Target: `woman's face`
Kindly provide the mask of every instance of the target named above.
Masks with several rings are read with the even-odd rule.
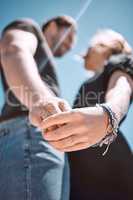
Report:
[[[102,70],[104,66],[105,61],[107,60],[110,54],[110,52],[109,48],[108,48],[105,46],[101,44],[99,44],[93,47],[89,48],[85,56],[84,57],[84,65],[87,70],[92,70],[90,71],[98,72]]]

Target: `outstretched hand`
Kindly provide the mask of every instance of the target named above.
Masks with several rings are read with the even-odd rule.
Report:
[[[55,114],[42,121],[41,128],[46,130],[50,128],[59,125],[61,126],[59,127],[54,130],[48,131],[44,131],[43,135],[46,140],[55,148],[61,151],[66,152],[74,151],[78,150],[85,149],[95,144],[105,137],[108,123],[108,117],[106,113],[104,112],[102,108],[94,107],[88,107],[90,108],[86,108],[74,109],[70,111]]]

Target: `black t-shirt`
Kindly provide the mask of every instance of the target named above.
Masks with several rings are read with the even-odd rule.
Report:
[[[84,107],[95,106],[97,102],[98,103],[104,103],[105,101],[105,95],[107,91],[108,84],[111,76],[116,70],[120,70],[130,75],[130,76],[133,80],[133,56],[131,55],[119,54],[117,55],[111,56],[111,57],[107,63],[104,68],[104,72],[98,75],[96,75],[83,83],[78,93],[74,102],[74,106],[72,107],[77,108]],[[131,103],[133,99],[133,94],[131,97],[130,103]]]
[[[33,33],[36,36],[38,43],[37,49],[34,58],[35,60],[41,77],[42,79],[49,88],[53,91],[56,96],[59,96],[60,94],[59,90],[59,86],[55,70],[55,64],[53,60],[53,56],[50,49],[49,48],[43,34],[42,33],[40,28],[37,23],[30,19],[20,19],[22,20],[17,20],[11,23],[3,30],[2,34],[3,36],[5,32],[10,29],[17,29]],[[0,67],[1,71],[2,80],[4,88],[5,97],[6,101],[4,106],[2,110],[2,116],[10,116],[16,112],[18,113],[20,110],[20,114],[27,111],[26,107],[21,104],[19,100],[15,97],[11,90],[9,90],[9,87],[5,78],[4,73],[2,69],[2,67]],[[7,94],[8,92],[8,96]]]

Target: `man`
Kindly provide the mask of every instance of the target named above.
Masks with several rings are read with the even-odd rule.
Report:
[[[65,16],[61,16],[52,19],[42,26],[42,31],[34,21],[27,19],[14,21],[5,28],[2,34],[0,53],[1,53],[1,70],[5,93],[6,101],[0,118],[1,146],[3,146],[2,154],[3,160],[0,165],[0,174],[1,178],[0,185],[0,195],[1,199],[12,200],[25,199],[40,200],[44,199],[51,200],[63,200],[69,198],[69,192],[67,168],[67,162],[64,154],[51,147],[43,138],[39,129],[41,121],[50,115],[70,109],[68,103],[59,97],[59,87],[52,58],[52,54],[57,57],[61,57],[71,48],[75,38],[76,27],[75,22],[71,17]],[[29,112],[30,122],[39,128],[36,128],[29,123],[28,116]],[[61,38],[64,37],[62,41],[59,44],[59,38]],[[63,36],[65,32],[66,37]]]
[[[55,57],[60,57],[64,55],[66,53],[71,49],[73,45],[75,40],[75,36],[74,32],[76,31],[76,26],[77,26],[75,22],[72,18],[69,17],[69,20],[68,22],[68,19],[66,24],[66,20],[63,20],[63,18],[59,18],[58,17],[54,19],[52,19],[46,22],[42,27],[43,34],[44,34],[50,48],[52,52]],[[65,16],[64,19],[66,19],[68,18],[68,17]],[[61,27],[60,32],[59,29],[58,31],[59,27]],[[73,27],[70,26],[74,25],[73,26]],[[56,20],[56,24],[55,22]],[[55,36],[56,34],[56,38]]]

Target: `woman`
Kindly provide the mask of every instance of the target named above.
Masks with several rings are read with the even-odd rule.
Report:
[[[74,110],[58,114],[48,118],[43,123],[41,127],[45,129],[59,124],[63,126],[51,132],[45,132],[44,136],[46,140],[48,140],[51,145],[57,149],[64,152],[76,151],[70,154],[71,182],[71,199],[74,200],[118,200],[116,199],[127,200],[133,200],[133,192],[132,188],[133,184],[133,159],[132,154],[123,136],[120,131],[118,126],[123,122],[132,99],[133,87],[133,59],[131,55],[132,50],[124,38],[120,34],[110,30],[102,30],[93,37],[91,41],[90,47],[84,57],[85,61],[85,67],[87,70],[91,70],[96,73],[93,78],[86,81],[81,87],[74,104]]]
[[[71,200],[81,200],[79,199],[87,200],[102,200],[106,199],[111,200],[119,199],[124,200],[133,199],[133,193],[132,189],[133,183],[133,158],[129,147],[125,139],[119,129],[117,140],[110,146],[106,156],[102,157],[101,154],[104,152],[105,148],[104,146],[100,148],[99,147],[91,148],[85,150],[74,152],[70,154],[71,176],[72,185],[71,186]],[[104,103],[106,98],[106,94],[108,89],[111,76],[116,69],[121,70],[126,73],[128,72],[123,67],[129,69],[132,62],[132,68],[133,64],[129,55],[131,54],[131,48],[125,40],[121,35],[111,30],[104,30],[99,32],[92,38],[91,42],[91,46],[84,57],[85,65],[86,70],[91,70],[95,72],[95,76],[91,79],[87,80],[81,87],[76,99],[74,103],[74,108],[81,107],[86,107],[95,105],[97,103]],[[124,122],[124,117],[123,119],[120,123]],[[124,81],[123,86],[124,88]]]

